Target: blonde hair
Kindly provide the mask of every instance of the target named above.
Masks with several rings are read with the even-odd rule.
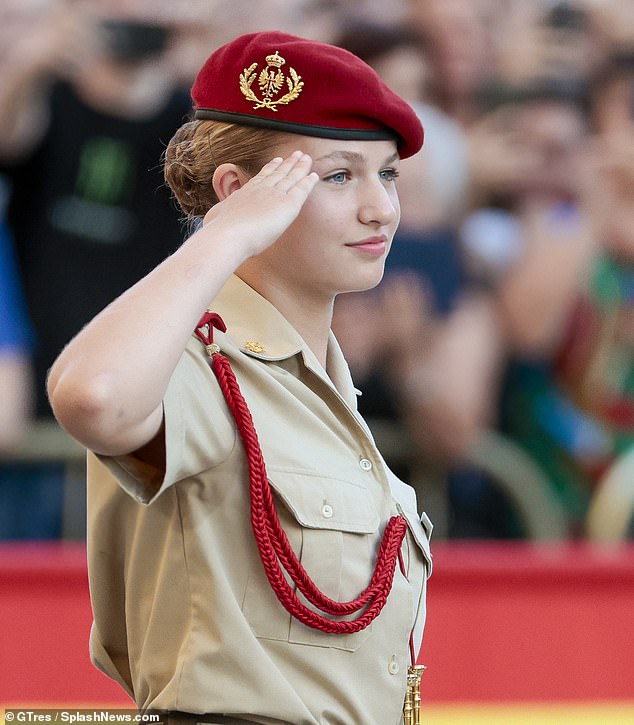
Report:
[[[219,201],[212,184],[213,173],[222,163],[233,163],[239,166],[251,177],[271,158],[271,150],[288,136],[271,130],[207,120],[193,120],[180,127],[168,144],[164,156],[164,177],[182,211],[191,220],[204,216],[209,209]]]

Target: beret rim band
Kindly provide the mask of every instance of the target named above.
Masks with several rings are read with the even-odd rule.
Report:
[[[390,129],[349,129],[292,122],[254,116],[247,114],[231,112],[199,107],[194,110],[194,118],[198,120],[212,120],[288,132],[303,135],[334,139],[349,140],[391,140],[398,141],[400,136]]]

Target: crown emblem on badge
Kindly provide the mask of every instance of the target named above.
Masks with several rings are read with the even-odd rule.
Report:
[[[255,103],[254,110],[261,108],[267,108],[277,112],[277,105],[286,105],[297,98],[301,92],[304,85],[300,75],[292,67],[288,69],[289,75],[285,76],[281,69],[287,61],[276,50],[274,54],[267,55],[265,59],[267,64],[258,77],[255,71],[259,63],[253,63],[240,74],[240,89],[247,100]],[[252,87],[257,76],[258,84],[262,98],[257,97]],[[288,90],[284,95],[278,97],[284,88],[286,83]]]

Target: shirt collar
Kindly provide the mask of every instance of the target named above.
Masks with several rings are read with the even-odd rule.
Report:
[[[277,361],[289,358],[301,351],[305,344],[302,338],[288,321],[272,304],[236,275],[232,275],[219,293],[210,308],[222,317],[227,327],[227,333],[244,353],[268,361]]]
[[[244,354],[269,362],[281,361],[301,353],[305,366],[334,387],[352,410],[356,411],[357,407],[356,395],[349,369],[335,336],[330,331],[327,352],[328,375],[300,335],[277,308],[235,274],[229,278],[210,308],[221,316],[227,327],[227,334]]]
[[[327,353],[327,364],[328,374],[332,383],[348,405],[353,411],[357,411],[357,401],[358,391],[354,386],[349,367],[342,352],[335,335],[330,331]]]

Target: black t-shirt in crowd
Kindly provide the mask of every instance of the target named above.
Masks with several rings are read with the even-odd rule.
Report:
[[[8,176],[12,189],[8,218],[15,240],[25,293],[36,336],[37,413],[41,416],[51,415],[44,388],[47,371],[67,342],[92,318],[111,301],[157,265],[181,244],[186,233],[162,176],[161,157],[167,143],[192,108],[187,93],[175,92],[153,117],[141,120],[129,120],[94,110],[79,99],[68,85],[59,83],[53,90],[51,101],[51,120],[47,133],[28,159],[0,171]]]

